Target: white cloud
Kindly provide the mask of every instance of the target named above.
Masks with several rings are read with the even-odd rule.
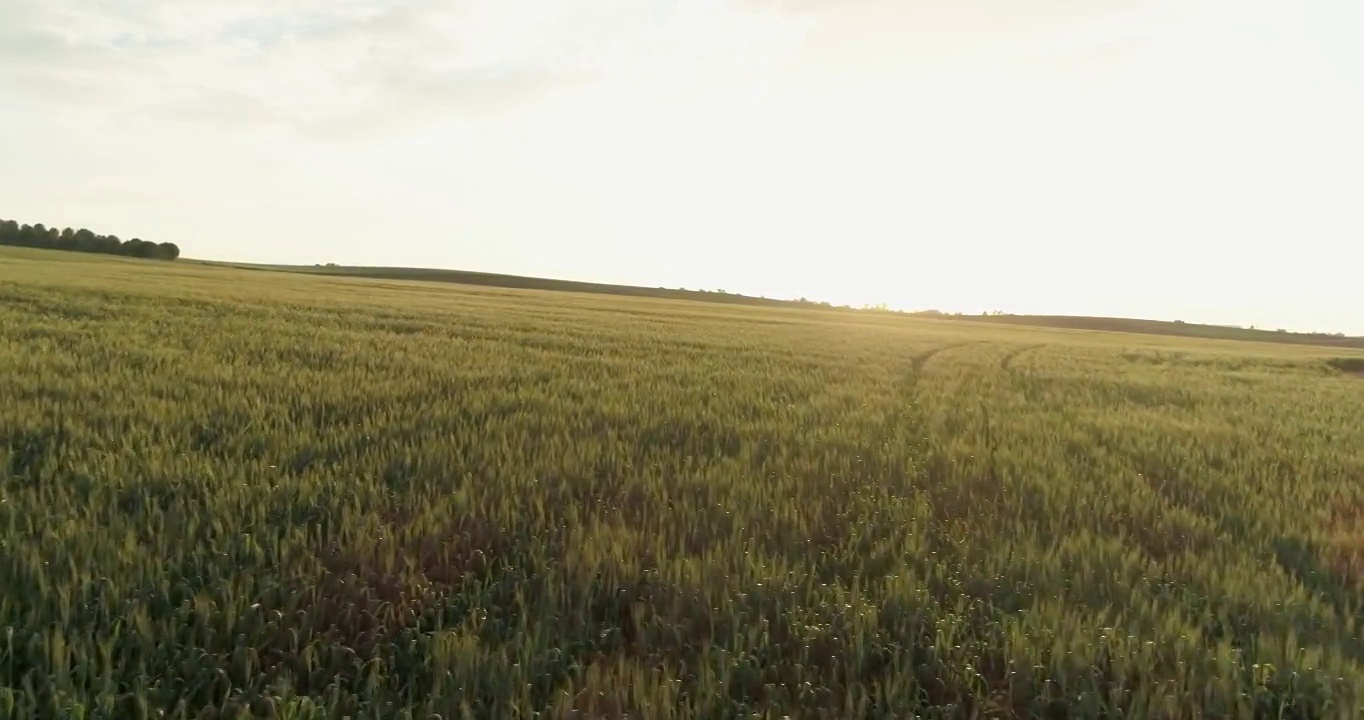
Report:
[[[242,127],[281,127],[326,136],[352,136],[438,119],[500,112],[589,81],[630,79],[653,84],[677,83],[701,74],[732,73],[777,64],[801,44],[802,20],[754,13],[727,0],[464,0],[457,2],[374,0],[196,0],[192,5],[168,0],[9,0],[0,11],[0,86],[37,102],[76,105],[87,111]]]
[[[812,27],[801,57],[810,66],[824,69],[862,71],[870,64],[894,64],[909,61],[930,64],[953,63],[995,54],[1002,46],[1016,45],[1021,40],[1082,30],[1090,24],[1118,19],[1118,24],[1126,24],[1122,18],[1174,3],[1169,0],[1029,0],[1025,1],[977,0],[740,0],[746,7],[808,19]]]

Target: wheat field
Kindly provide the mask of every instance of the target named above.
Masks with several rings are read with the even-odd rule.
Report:
[[[1350,351],[994,326],[899,317],[313,276],[31,251],[0,250],[0,718],[1349,718],[1364,712],[1364,379],[1341,371]]]

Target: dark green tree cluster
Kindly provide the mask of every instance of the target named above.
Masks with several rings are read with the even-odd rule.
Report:
[[[175,260],[180,256],[180,248],[171,242],[156,243],[135,238],[124,241],[114,235],[100,235],[84,228],[78,229],[66,228],[61,230],[46,227],[41,223],[33,225],[21,225],[14,221],[0,219],[0,245],[108,254],[148,259]]]

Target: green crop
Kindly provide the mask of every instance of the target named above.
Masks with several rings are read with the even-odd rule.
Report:
[[[1364,388],[1346,351],[980,325],[897,317],[380,281],[0,251],[0,718],[911,718],[1347,718],[1364,711]]]

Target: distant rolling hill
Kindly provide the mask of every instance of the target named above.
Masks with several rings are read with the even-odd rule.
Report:
[[[994,315],[990,316],[944,316],[951,318],[957,317],[982,322],[1070,329],[1229,340],[1306,345],[1343,348],[1364,349],[1364,337],[1357,337],[1319,333],[1301,333],[1166,321],[1120,318],[1072,316],[1016,315]]]
[[[335,276],[359,277],[379,279],[437,282],[476,286],[614,295],[775,307],[809,307],[833,310],[854,311],[848,307],[839,307],[824,303],[766,298],[714,291],[676,289],[622,285],[455,270],[417,268],[323,265],[305,266],[283,265],[261,265],[234,263],[210,263],[241,268]]]
[[[297,273],[399,280],[438,282],[477,286],[601,294],[771,307],[794,307],[847,312],[890,312],[881,310],[866,310],[805,300],[785,300],[714,291],[643,287],[443,269],[322,265],[307,266],[212,263],[243,268]],[[980,315],[950,314],[930,311],[901,313],[908,316],[965,322],[978,322],[1079,330],[1317,346],[1350,349],[1364,349],[1364,337],[1251,329],[1169,321],[1100,317],[1042,315]]]

